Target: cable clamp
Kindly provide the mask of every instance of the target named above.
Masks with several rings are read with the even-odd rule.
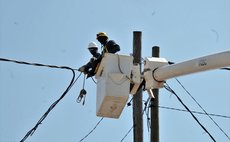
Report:
[[[82,89],[80,92],[80,93],[76,101],[78,102],[76,103],[80,103],[82,100],[83,98],[83,104],[82,102],[83,106],[85,104],[85,100],[86,94],[87,93],[85,89]]]

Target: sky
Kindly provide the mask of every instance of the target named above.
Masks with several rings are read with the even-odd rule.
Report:
[[[230,50],[230,0],[174,0],[118,0],[114,1],[102,0],[93,1],[87,0],[82,1],[74,0],[0,0],[0,58],[4,58],[28,62],[70,67],[76,69],[88,62],[91,56],[87,49],[88,43],[93,41],[100,45],[96,40],[96,34],[102,31],[106,32],[110,38],[116,41],[121,47],[119,54],[131,55],[133,47],[133,31],[142,31],[142,58],[151,57],[151,50],[153,46],[160,46],[160,57],[176,63],[212,54]],[[32,66],[0,61],[0,142],[19,142],[47,110],[50,105],[60,97],[67,87],[72,77],[72,73],[66,70]],[[85,87],[87,93],[85,105],[76,102],[79,92],[82,88],[83,76],[81,76],[68,93],[56,106],[37,129],[32,136],[28,137],[27,142],[78,142],[94,128],[101,118],[96,116],[96,85],[91,79],[87,79]],[[230,71],[217,69],[189,75],[182,76],[177,78],[207,112],[226,116],[230,116]],[[212,140],[196,122],[189,113],[159,108],[160,132],[160,142],[190,142],[199,141],[208,142]],[[104,118],[97,127],[84,141],[89,142],[97,141],[104,142],[120,142],[133,125],[132,107],[125,107],[119,119]],[[194,114],[218,142],[228,142],[229,140],[211,120],[206,115]],[[202,111],[174,78],[166,81],[189,108],[196,111]],[[159,94],[161,106],[184,109],[173,94],[161,87]],[[230,135],[230,118],[211,116],[229,137]],[[148,127],[146,121],[147,117],[143,114],[144,126],[144,142],[150,142]],[[132,130],[123,141],[128,142],[134,141]],[[144,91],[142,100],[147,101],[148,94]],[[77,77],[80,72],[76,72]]]

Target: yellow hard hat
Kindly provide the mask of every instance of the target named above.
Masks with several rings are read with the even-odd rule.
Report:
[[[108,38],[107,34],[104,32],[99,32],[97,35],[97,39],[100,37],[107,37]]]

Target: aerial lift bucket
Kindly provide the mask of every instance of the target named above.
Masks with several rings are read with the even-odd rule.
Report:
[[[133,64],[133,57],[131,56],[122,55],[106,53],[101,62],[96,74],[97,84],[97,93],[96,112],[97,116],[101,117],[118,118],[119,118],[120,115],[127,102],[129,96],[130,86],[130,77],[131,71]]]

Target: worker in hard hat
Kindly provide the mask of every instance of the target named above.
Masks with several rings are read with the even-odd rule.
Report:
[[[119,51],[120,51],[120,46],[113,40],[109,40],[109,39],[106,33],[104,32],[100,32],[96,35],[96,39],[100,42],[102,46],[101,45],[102,49],[102,52],[101,53],[103,58],[104,54],[105,53],[115,53]]]
[[[95,72],[97,65],[100,61],[97,59],[99,59],[101,55],[102,54],[98,53],[98,47],[96,43],[94,42],[90,42],[88,46],[88,49],[93,56],[88,63],[79,68],[78,70],[86,74],[87,74],[87,78],[90,77],[94,76],[96,72]]]

